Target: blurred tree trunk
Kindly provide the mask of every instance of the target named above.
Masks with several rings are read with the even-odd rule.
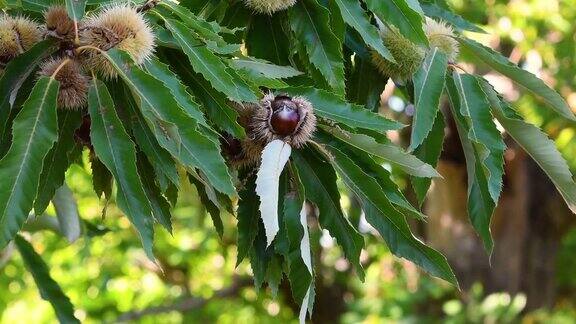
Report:
[[[487,292],[506,291],[512,294],[523,292],[528,298],[526,310],[552,305],[555,297],[555,277],[556,255],[561,237],[568,229],[573,218],[563,200],[547,177],[525,153],[511,144],[506,153],[506,173],[504,181],[504,189],[490,227],[496,244],[490,261],[479,238],[474,232],[467,215],[467,179],[465,162],[454,126],[450,124],[442,158],[437,168],[444,178],[434,182],[425,206],[425,211],[429,218],[425,231],[427,240],[446,255],[454,269],[463,289],[468,289],[474,282],[481,282]]]

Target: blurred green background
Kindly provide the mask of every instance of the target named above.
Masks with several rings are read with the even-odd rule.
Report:
[[[87,323],[114,322],[121,320],[149,323],[192,323],[199,322],[242,323],[295,322],[298,308],[290,299],[289,288],[283,283],[276,297],[268,288],[258,292],[252,286],[249,265],[245,262],[236,269],[235,220],[232,215],[225,215],[225,235],[221,241],[191,185],[180,194],[175,216],[173,237],[158,226],[155,245],[160,267],[147,259],[134,232],[127,221],[112,204],[102,219],[103,201],[98,200],[91,187],[88,157],[82,163],[74,166],[67,174],[67,183],[75,194],[82,217],[94,226],[76,244],[70,245],[56,235],[46,232],[34,234],[32,240],[35,248],[49,265],[53,276],[76,306],[76,317]],[[319,256],[317,262],[318,292],[314,322],[371,323],[409,322],[420,323],[576,323],[576,232],[571,221],[562,223],[562,231],[554,231],[554,256],[546,261],[552,270],[526,280],[545,280],[553,289],[553,295],[544,303],[538,302],[538,296],[523,293],[521,289],[498,290],[493,287],[486,288],[481,276],[465,275],[467,283],[461,291],[421,273],[414,265],[393,257],[379,237],[371,236],[363,257],[367,275],[365,283],[360,283],[329,237],[316,231],[312,236]],[[538,75],[558,90],[576,111],[576,0],[552,0],[474,1],[452,0],[449,4],[461,15],[485,28],[488,34],[471,36],[499,50],[513,61]],[[19,255],[15,252],[10,259],[0,254],[0,323],[53,323],[55,318],[51,305],[42,301],[31,276],[25,269]],[[538,108],[537,102],[494,75],[491,79],[530,121],[542,127],[553,137],[572,167],[576,171],[576,127]],[[343,193],[343,205],[352,217],[360,213],[355,203]],[[462,64],[467,69],[483,74],[482,67]],[[401,176],[397,176],[398,183],[407,183]]]

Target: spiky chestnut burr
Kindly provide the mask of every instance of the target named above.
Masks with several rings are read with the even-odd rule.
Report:
[[[316,126],[316,118],[313,112],[312,104],[303,97],[290,97],[286,95],[281,95],[275,96],[269,93],[262,99],[258,105],[251,105],[252,111],[252,115],[248,129],[251,138],[264,145],[276,139],[280,139],[290,144],[294,147],[298,148],[305,144],[312,136]]]
[[[47,10],[44,13],[46,28],[48,35],[61,39],[66,40],[73,40],[75,37],[75,24],[73,20],[68,16],[67,10],[64,6],[60,5],[55,5],[57,6],[52,6]]]
[[[459,44],[455,37],[454,31],[452,27],[443,21],[437,21],[433,19],[427,17],[425,22],[424,29],[426,35],[429,41],[430,47],[437,47],[442,53],[446,54],[449,62],[455,62],[458,57],[459,53]]]
[[[87,101],[87,96],[89,85],[89,78],[84,74],[80,65],[77,61],[73,60],[65,64],[58,72],[55,76],[55,78],[60,84],[58,99],[58,107],[62,109],[79,109],[85,106]],[[39,74],[45,76],[49,76],[53,75],[57,68],[64,62],[65,58],[58,58],[56,59],[52,59],[44,63],[41,68]]]
[[[41,40],[41,30],[39,25],[28,18],[22,17],[13,17],[6,15],[0,15],[0,63],[7,63],[15,57],[30,49],[34,45]]]
[[[142,13],[137,12],[137,9],[129,5],[123,4],[107,8],[98,15],[90,17],[86,20],[80,33],[80,41],[81,45],[90,45],[105,50],[116,48],[127,52],[137,64],[142,64],[153,55],[155,45],[154,36],[151,28]],[[105,79],[112,79],[117,77],[117,73],[113,66],[101,55],[93,51],[86,51],[89,53],[84,62],[85,66],[100,73]]]
[[[424,50],[404,37],[395,27],[384,27],[380,33],[385,45],[390,51],[396,62],[388,61],[375,51],[371,51],[372,61],[382,74],[391,78],[395,81],[402,83],[411,78],[414,73],[418,70],[422,63],[424,58]]]
[[[296,3],[296,0],[243,0],[246,6],[256,12],[270,15],[274,13],[279,11],[284,10],[292,6]]]

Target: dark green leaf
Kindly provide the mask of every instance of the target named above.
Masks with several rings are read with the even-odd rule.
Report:
[[[255,192],[255,176],[252,176],[247,179],[244,189],[239,194],[240,200],[237,214],[238,222],[238,236],[237,241],[238,253],[236,266],[238,266],[247,255],[258,233],[258,226],[260,218],[259,205],[259,200]]]
[[[15,237],[15,243],[27,269],[31,273],[43,299],[51,303],[58,319],[62,323],[81,323],[74,315],[74,309],[68,297],[63,292],[57,283],[51,278],[48,267],[39,255],[34,250],[31,244],[19,235]]]
[[[320,71],[333,90],[343,97],[345,92],[343,59],[340,41],[332,31],[330,25],[330,18],[329,11],[315,0],[300,0],[289,10],[290,26],[296,37],[306,48],[307,57],[312,65]]]
[[[96,157],[92,152],[90,157],[92,176],[93,188],[99,199],[103,194],[106,200],[111,199],[112,191],[112,187],[113,177],[110,172],[98,157]]]
[[[466,102],[462,102],[462,99],[469,100],[471,94],[478,95],[478,92],[466,92],[462,93],[462,86],[458,87],[455,79],[451,77],[447,79],[446,87],[449,95],[451,111],[457,127],[459,136],[466,159],[468,178],[468,213],[471,220],[472,224],[482,239],[486,250],[491,253],[493,247],[493,243],[490,230],[490,221],[496,204],[491,195],[489,181],[490,174],[487,168],[482,162],[484,160],[487,149],[484,145],[473,141],[474,136],[471,136],[472,130],[466,117],[462,114],[463,108],[466,112]],[[480,100],[480,105],[486,99],[484,98],[474,98]],[[490,107],[484,107],[489,115]],[[454,76],[461,80],[459,76]]]
[[[74,133],[80,126],[82,122],[82,116],[80,112],[71,110],[58,110],[58,140],[44,159],[42,172],[40,176],[40,180],[34,205],[35,214],[39,215],[43,213],[57,190],[64,182],[65,172],[80,152],[75,141]]]
[[[90,87],[88,104],[91,120],[91,138],[96,154],[113,175],[118,187],[116,198],[118,206],[128,217],[138,231],[145,251],[149,258],[153,259],[153,215],[151,207],[138,174],[136,164],[136,152],[135,147],[117,115],[113,101],[104,83],[95,79]]]
[[[417,44],[427,45],[428,43],[427,38],[422,28],[423,16],[422,10],[417,1],[409,0],[389,0],[385,1],[377,0],[367,0],[366,3],[370,11],[374,12],[381,20],[387,24],[391,24],[397,27],[404,37]]]
[[[444,118],[441,112],[438,112],[434,122],[434,124],[428,136],[424,141],[414,152],[415,156],[424,162],[434,167],[436,167],[442,151],[445,133],[445,123]],[[430,178],[424,178],[412,177],[412,182],[413,188],[420,205],[423,203],[432,181]]]
[[[152,171],[153,169],[145,155],[142,153],[137,153],[137,166],[141,181],[152,210],[152,213],[156,221],[160,224],[170,233],[172,233],[172,216],[170,210],[170,205],[164,196],[155,180],[155,176]]]
[[[377,27],[371,24],[368,15],[361,6],[360,2],[353,0],[335,0],[335,3],[339,6],[341,14],[347,24],[354,28],[368,45],[379,53],[383,57],[392,62],[396,62],[389,50],[385,47]]]
[[[44,58],[50,55],[57,47],[54,41],[50,40],[46,40],[37,44],[25,53],[14,58],[6,67],[4,72],[1,76],[0,81],[0,140],[7,129],[7,123],[9,116],[17,95],[20,88],[28,77],[34,71]]]
[[[415,263],[434,276],[441,278],[457,286],[457,281],[455,276],[447,262],[446,258],[414,237],[403,215],[394,208],[376,181],[367,174],[348,157],[333,146],[330,151],[334,154],[334,165],[340,175],[349,188],[361,198],[367,221],[376,228],[386,241],[391,251],[399,257],[403,257]]]
[[[41,77],[37,82],[19,114],[14,121],[13,136],[13,142],[8,152],[0,161],[0,213],[0,249],[6,246],[14,237],[26,220],[31,209],[38,189],[43,160],[57,139],[57,123],[56,104],[59,85],[56,80],[48,77]]]
[[[52,200],[56,213],[60,230],[63,236],[71,243],[75,242],[80,237],[82,229],[81,226],[81,222],[77,203],[70,188],[65,184],[56,191]]]
[[[173,97],[163,83],[143,71],[133,64],[125,53],[113,49],[104,54],[113,64],[120,75],[140,100],[140,108],[148,123],[153,130],[155,137],[162,147],[171,153],[171,155],[190,169],[199,168],[204,172],[213,186],[218,190],[233,197],[235,192],[228,170],[220,153],[219,143],[208,138],[202,133],[195,129],[195,121],[186,114]]]
[[[363,238],[350,223],[344,215],[340,205],[340,195],[337,188],[336,181],[336,175],[331,165],[327,162],[321,160],[317,157],[317,153],[309,149],[294,152],[292,156],[306,191],[307,198],[315,204],[319,210],[319,222],[321,227],[329,231],[343,249],[345,256],[354,266],[359,277],[363,280],[364,276],[364,271],[360,263],[359,257],[364,244]]]

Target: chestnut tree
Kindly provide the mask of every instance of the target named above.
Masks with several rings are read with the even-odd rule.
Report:
[[[444,0],[249,0],[239,1],[179,0],[119,1],[107,0],[0,0],[0,199],[0,250],[15,245],[43,295],[53,306],[60,322],[75,322],[72,304],[49,274],[49,269],[22,232],[55,229],[71,243],[90,228],[73,210],[73,194],[64,184],[66,170],[88,151],[95,194],[120,208],[136,229],[148,258],[154,262],[154,230],[172,231],[172,210],[183,182],[192,182],[212,219],[216,233],[223,233],[222,217],[236,216],[238,262],[250,261],[256,285],[277,287],[284,276],[289,280],[294,300],[301,306],[300,321],[313,310],[315,273],[309,231],[328,230],[360,278],[365,275],[359,258],[365,243],[357,222],[343,213],[337,181],[341,181],[360,204],[366,220],[381,236],[393,254],[413,262],[431,275],[459,285],[445,257],[412,234],[408,220],[425,221],[420,208],[433,179],[442,176],[434,169],[441,154],[447,119],[455,123],[468,167],[468,216],[489,255],[493,247],[489,224],[503,187],[505,132],[534,159],[552,181],[572,211],[576,212],[576,185],[565,160],[545,133],[527,122],[483,77],[467,72],[460,59],[482,63],[513,81],[563,118],[576,120],[564,99],[542,81],[489,48],[465,36],[485,31],[452,12]],[[380,114],[380,96],[389,81],[414,108],[408,148],[392,141],[386,134],[408,126]],[[406,198],[391,173],[406,174],[415,192],[415,202]],[[50,203],[55,207],[57,218],[44,215]],[[446,100],[450,109],[439,109]]]

